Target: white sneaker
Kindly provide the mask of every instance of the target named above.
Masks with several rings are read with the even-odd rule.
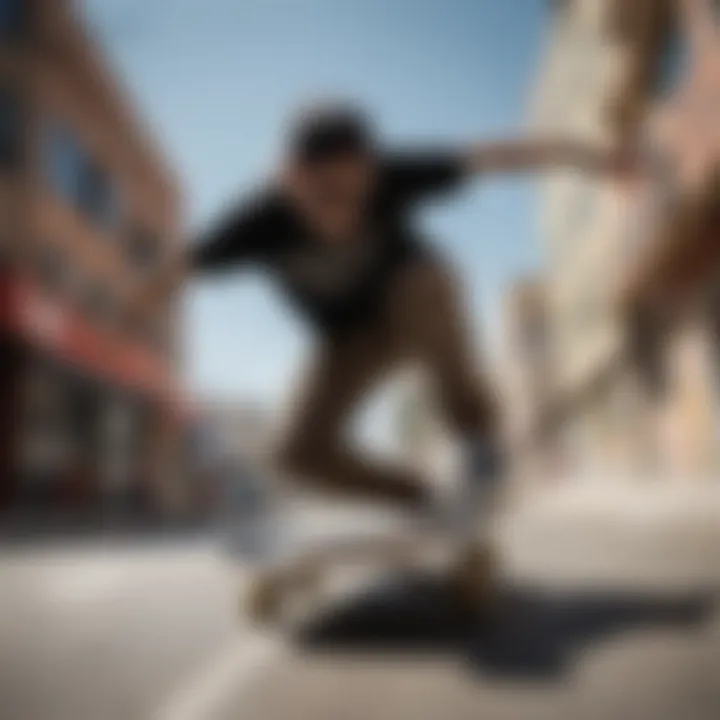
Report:
[[[467,450],[461,469],[461,477],[452,493],[441,501],[438,513],[440,521],[447,531],[462,537],[472,534],[483,524],[487,523],[494,511],[503,477],[502,454],[497,444],[488,442],[476,442]]]

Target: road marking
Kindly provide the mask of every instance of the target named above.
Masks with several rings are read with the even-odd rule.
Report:
[[[221,708],[221,704],[229,700],[243,690],[274,660],[282,654],[283,646],[278,640],[260,635],[247,634],[239,638],[223,651],[214,657],[191,677],[180,685],[152,716],[152,720],[207,720]]]
[[[66,561],[41,567],[41,573],[38,579],[40,597],[53,604],[69,607],[81,607],[106,601],[114,597],[123,588],[142,585],[148,577],[156,576],[158,572],[157,564],[139,563],[130,559],[110,556],[80,561]]]
[[[101,601],[111,596],[127,582],[127,569],[117,567],[99,568],[74,567],[76,568],[63,568],[56,573],[52,573],[46,581],[48,585],[45,597],[55,603],[66,605],[86,605]]]
[[[195,557],[185,556],[177,557],[151,549],[144,548],[139,552],[103,552],[87,554],[70,554],[41,560],[33,566],[36,571],[33,582],[37,587],[37,595],[46,602],[66,608],[83,608],[92,604],[105,602],[114,598],[125,589],[143,586],[149,579],[172,578],[177,569],[187,570],[189,566],[196,567],[198,561],[206,563],[209,556],[206,552]]]

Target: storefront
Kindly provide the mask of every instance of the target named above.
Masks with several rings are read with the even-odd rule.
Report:
[[[8,402],[1,408],[3,505],[22,503],[64,505],[151,506],[161,488],[168,486],[165,476],[173,471],[172,454],[180,443],[171,443],[173,432],[180,439],[179,419],[172,413],[174,388],[167,364],[127,339],[97,329],[70,310],[45,297],[26,282],[5,280],[2,292],[1,318],[3,354],[2,383]]]
[[[157,410],[148,398],[46,354],[28,350],[21,385],[18,420],[17,449],[18,496],[28,500],[52,502],[92,502],[98,500],[112,504],[142,501],[143,489],[148,487],[149,446]]]

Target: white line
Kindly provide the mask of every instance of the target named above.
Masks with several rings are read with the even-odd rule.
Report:
[[[152,720],[208,720],[218,710],[221,703],[228,700],[242,690],[282,652],[282,645],[277,641],[263,636],[248,634],[240,638],[222,652],[213,658],[186,682],[162,704],[157,712],[152,716]]]
[[[86,605],[101,601],[111,596],[128,581],[127,574],[123,568],[111,567],[106,569],[88,569],[80,568],[70,571],[66,570],[49,579],[51,584],[44,596],[56,603],[60,603],[64,605]]]

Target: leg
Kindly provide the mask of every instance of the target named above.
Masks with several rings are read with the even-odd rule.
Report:
[[[464,439],[470,441],[495,435],[497,423],[497,403],[489,385],[481,379],[464,310],[459,281],[445,264],[436,257],[427,255],[405,269],[388,299],[388,310],[394,334],[399,337],[406,354],[423,362],[429,369],[440,399],[442,407],[451,426]]]
[[[451,427],[467,445],[466,469],[461,488],[443,515],[457,542],[457,555],[449,570],[450,588],[459,608],[472,614],[489,609],[495,597],[496,565],[494,546],[488,534],[490,520],[497,507],[498,482],[501,478],[497,458],[497,402],[490,386],[481,380],[457,278],[438,258],[425,257],[407,269],[390,299],[390,310],[408,353],[423,362],[430,371],[446,416]]]
[[[409,505],[425,502],[426,492],[422,479],[404,468],[375,464],[363,458],[351,449],[346,432],[351,413],[357,403],[393,365],[396,359],[394,346],[384,328],[379,324],[338,341],[329,342],[320,349],[299,397],[294,404],[290,430],[280,453],[280,465],[293,478],[324,491],[353,495],[363,498],[393,500]]]
[[[416,358],[428,367],[448,423],[461,443],[463,460],[462,485],[458,496],[452,500],[448,518],[461,532],[472,527],[480,509],[484,514],[491,513],[496,504],[503,468],[497,421],[497,402],[488,383],[481,380],[474,357],[473,346],[459,290],[459,283],[450,270],[438,258],[427,254],[406,269],[389,299],[388,308],[396,335],[402,338],[407,354]]]

